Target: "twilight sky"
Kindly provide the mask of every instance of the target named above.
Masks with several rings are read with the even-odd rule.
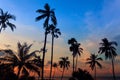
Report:
[[[57,39],[55,41],[54,61],[58,61],[60,56],[69,56],[71,61],[71,53],[69,50],[69,46],[66,41],[72,37],[73,37],[77,39],[77,41],[81,43],[81,47],[85,48],[84,49],[84,53],[79,59],[80,67],[82,67],[86,66],[87,67],[83,69],[88,69],[88,66],[84,64],[85,61],[88,56],[89,58],[90,53],[97,53],[98,49],[100,43],[102,38],[106,37],[107,38],[111,41],[117,41],[118,45],[117,51],[120,56],[120,54],[120,27],[120,0],[0,0],[0,8],[1,8],[5,11],[7,11],[16,16],[16,21],[12,21],[17,27],[15,31],[13,32],[8,28],[0,34],[0,48],[6,48],[5,44],[6,45],[11,45],[11,47],[9,48],[16,49],[16,45],[18,41],[21,42],[28,42],[29,44],[33,43],[33,50],[42,48],[43,44],[44,37],[44,33],[43,24],[42,26],[43,21],[35,22],[35,18],[40,15],[35,11],[38,9],[43,9],[45,3],[49,4],[51,8],[55,8],[55,12],[57,19],[58,23],[57,27],[61,29],[62,35]],[[46,54],[46,64],[50,59],[50,53],[51,41],[51,37],[49,34],[48,39],[47,47],[48,51]],[[116,65],[116,73],[120,73],[120,72],[117,72],[118,67],[120,67],[120,57],[119,55],[116,59],[117,60]],[[103,70],[107,70],[105,69],[108,68],[108,66],[111,66],[109,61],[106,61],[102,62],[104,65]],[[104,72],[104,74],[107,74],[111,72],[111,67],[108,71]],[[99,72],[103,74],[103,71],[102,73],[100,69]]]

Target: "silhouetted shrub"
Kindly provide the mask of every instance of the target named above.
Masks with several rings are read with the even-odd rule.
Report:
[[[68,79],[71,80],[94,80],[90,73],[88,71],[80,69],[80,68],[77,69],[79,70],[72,73],[72,77]]]

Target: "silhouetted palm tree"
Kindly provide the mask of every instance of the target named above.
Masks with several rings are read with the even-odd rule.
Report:
[[[53,50],[54,42],[54,38],[58,38],[59,36],[60,34],[61,36],[61,33],[59,29],[57,28],[52,24],[50,26],[50,31],[52,36],[52,40],[51,53],[51,61],[50,74],[50,80],[52,75],[52,71],[53,59]]]
[[[98,55],[92,54],[91,54],[90,58],[87,58],[87,61],[89,61],[85,63],[89,64],[91,69],[95,71],[94,79],[96,80],[96,63],[98,67],[102,68],[102,65],[97,61],[102,61],[102,58],[98,57]]]
[[[39,67],[35,64],[33,63],[34,57],[36,52],[40,52],[38,51],[37,50],[30,53],[29,54],[30,47],[31,49],[32,43],[31,45],[27,45],[27,43],[24,43],[23,45],[18,42],[17,46],[18,44],[18,51],[16,52],[12,51],[11,49],[1,50],[0,51],[1,52],[7,55],[5,57],[1,57],[0,60],[4,62],[4,64],[9,64],[10,66],[8,67],[14,67],[12,68],[18,67],[18,74],[17,72],[18,79],[21,73],[24,74],[28,74],[29,75],[28,69],[29,70],[34,71],[38,73],[39,76],[40,70],[39,72]]]
[[[83,54],[83,49],[79,47],[80,45],[81,44],[77,42],[75,38],[72,38],[68,40],[68,44],[70,44],[71,45],[69,49],[70,49],[70,51],[74,53],[72,53],[73,57],[73,73],[74,71],[75,66],[74,63],[74,59],[76,56],[76,69],[77,67],[77,59],[78,55],[77,57],[78,54],[80,56],[82,52]]]
[[[63,78],[64,72],[66,67],[67,70],[70,66],[70,60],[69,62],[68,57],[60,57],[61,60],[59,62],[60,68],[63,68],[61,79],[62,80]]]
[[[89,72],[85,70],[83,70],[79,68],[78,67],[78,71],[73,72],[72,75],[72,77],[68,80],[94,80]]]
[[[1,32],[3,28],[4,30],[9,26],[13,32],[15,27],[16,29],[16,26],[14,24],[10,23],[9,19],[10,20],[11,19],[15,20],[16,19],[14,15],[11,15],[11,14],[7,12],[3,12],[2,8],[1,10],[0,8],[0,28],[1,26],[0,31]]]
[[[36,12],[40,13],[41,15],[37,17],[36,16],[36,21],[38,21],[44,19],[45,19],[44,24],[45,33],[45,37],[43,49],[43,55],[42,60],[43,58],[42,72],[42,80],[44,77],[44,68],[45,56],[46,48],[47,36],[49,32],[50,34],[49,21],[51,18],[51,23],[52,21],[53,25],[57,25],[57,21],[55,16],[54,9],[50,9],[50,6],[47,4],[45,4],[44,8],[46,9],[42,10],[44,9],[38,9]]]
[[[74,53],[75,53],[74,50],[75,52],[74,47],[74,46],[77,42],[75,38],[72,38],[68,40],[68,44],[70,44],[71,45],[69,49],[72,53],[73,51],[72,56],[73,54],[73,73],[74,71],[74,56],[75,58]]]
[[[114,60],[117,55],[116,50],[116,48],[115,48],[117,45],[118,44],[114,41],[109,42],[107,38],[103,38],[105,39],[102,39],[102,43],[100,43],[101,47],[99,47],[99,52],[97,53],[103,54],[104,52],[105,56],[106,59],[111,59],[112,65],[112,71],[113,69],[112,73],[113,71],[113,76],[114,80],[116,80],[115,76],[114,65]]]
[[[57,67],[58,69],[58,64],[57,63],[53,63],[54,70],[53,79],[55,74]]]
[[[81,53],[83,53],[83,48],[80,47],[80,43],[77,43],[75,48],[76,48],[77,53],[75,54],[76,58],[76,61],[75,70],[75,72],[77,68],[78,56],[81,56]]]

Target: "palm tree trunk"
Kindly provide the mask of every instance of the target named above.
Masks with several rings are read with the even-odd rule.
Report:
[[[73,57],[73,73],[74,71],[74,55]]]
[[[0,34],[2,30],[2,26],[0,29]]]
[[[113,79],[116,80],[114,68],[114,58],[112,56],[112,69],[113,75]]]
[[[43,51],[42,64],[42,80],[44,80],[44,68],[45,56],[46,48],[47,36],[47,30],[45,33],[45,37],[44,44]]]
[[[54,40],[54,35],[52,35],[52,41],[51,54],[51,61],[50,74],[50,80],[52,75],[52,71],[53,59],[53,52]]]
[[[63,79],[64,72],[65,68],[63,68],[62,77],[61,75],[61,80]]]
[[[75,71],[77,70],[77,67],[78,55],[76,55],[76,60]]]
[[[94,76],[94,80],[96,80],[96,65],[95,67],[95,71],[94,74],[95,72]]]

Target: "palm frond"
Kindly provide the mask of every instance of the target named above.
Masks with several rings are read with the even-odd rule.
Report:
[[[101,60],[102,62],[103,59],[99,57],[100,58],[95,59],[97,60]]]
[[[52,14],[51,18],[51,22],[52,21],[54,25],[57,25],[57,20],[54,14],[53,16]]]
[[[13,32],[16,27],[14,24],[7,22],[7,24],[11,29]]]
[[[4,13],[2,9],[0,7],[0,11],[1,15],[4,15]]]
[[[30,57],[35,57],[37,55],[34,53],[39,52],[41,51],[36,50],[32,52],[24,57],[25,60],[32,58]]]
[[[47,12],[46,10],[39,9],[35,12],[39,13],[43,13],[43,14]]]
[[[11,19],[16,20],[16,17],[13,15],[6,13],[6,15],[7,19]]]
[[[98,62],[96,62],[99,67],[102,68],[102,65]]]
[[[44,15],[41,15],[35,18],[37,19],[34,20],[38,21],[45,18],[46,16],[46,14],[42,14]]]
[[[110,43],[110,45],[113,45],[118,46],[117,42],[113,41],[108,43]]]
[[[31,44],[28,46],[27,44],[24,50],[24,54],[26,55],[29,51],[31,47],[33,44]]]

